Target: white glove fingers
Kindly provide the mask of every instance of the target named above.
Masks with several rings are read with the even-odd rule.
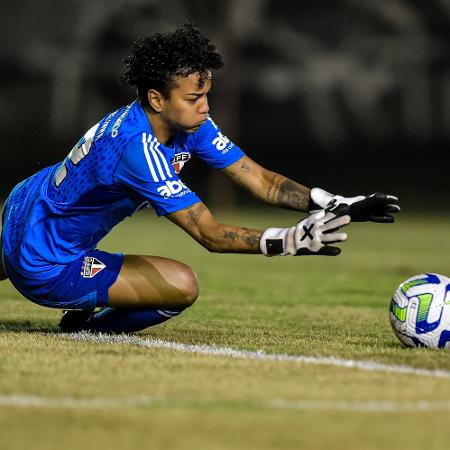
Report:
[[[310,197],[313,202],[321,208],[325,208],[330,201],[333,197],[333,195],[326,191],[320,188],[313,188],[310,192]]]
[[[345,216],[336,217],[330,220],[326,221],[322,227],[322,232],[325,233],[331,231],[336,230],[350,223],[351,219],[349,215],[343,215]],[[326,215],[331,214],[333,217],[334,215],[330,213]],[[325,218],[326,220],[327,216],[325,216],[324,220]]]
[[[347,234],[345,233],[329,233],[327,234],[323,234],[321,240],[321,242],[326,243],[343,242],[347,240]]]

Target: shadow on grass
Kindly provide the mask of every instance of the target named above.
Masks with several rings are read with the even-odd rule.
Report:
[[[52,334],[56,334],[60,332],[55,324],[48,323],[42,324],[34,323],[28,320],[11,321],[5,320],[0,320],[0,333],[9,332],[30,332]]]

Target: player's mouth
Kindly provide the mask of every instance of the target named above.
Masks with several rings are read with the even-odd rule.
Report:
[[[197,129],[203,125],[206,121],[206,119],[205,119],[201,121],[196,123],[191,129]]]

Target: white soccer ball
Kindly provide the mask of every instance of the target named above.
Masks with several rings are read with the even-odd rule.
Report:
[[[414,276],[402,283],[397,289],[391,301],[389,316],[395,334],[401,342],[408,346],[415,347],[444,348],[450,348],[450,278],[439,274],[428,273]]]

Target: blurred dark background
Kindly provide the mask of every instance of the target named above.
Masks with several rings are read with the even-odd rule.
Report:
[[[15,183],[45,166],[62,160],[82,134],[108,112],[134,99],[134,92],[120,83],[122,61],[136,37],[172,29],[188,21],[196,23],[215,43],[225,59],[226,69],[217,73],[211,103],[211,115],[227,135],[256,161],[309,186],[320,186],[341,194],[358,194],[381,190],[399,194],[405,204],[420,208],[448,203],[450,191],[450,65],[449,38],[450,0],[347,0],[304,2],[288,0],[68,0],[60,1],[16,0],[12,3],[3,1],[1,17],[0,70],[0,198],[4,198]],[[248,197],[237,194],[222,176],[213,175],[198,162],[190,162],[181,176],[202,198],[214,206],[227,206],[248,201]]]

